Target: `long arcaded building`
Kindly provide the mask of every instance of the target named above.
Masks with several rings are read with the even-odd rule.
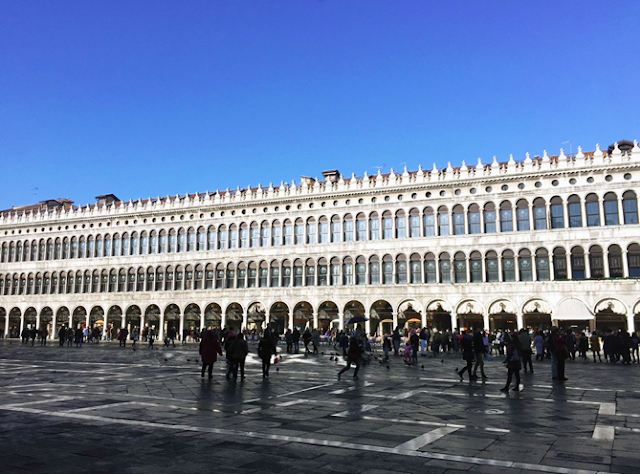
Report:
[[[170,324],[177,329],[211,326],[262,328],[267,321],[280,331],[292,326],[341,327],[351,315],[367,316],[366,331],[379,334],[396,326],[515,328],[549,326],[553,322],[583,328],[640,328],[640,227],[638,223],[637,189],[640,183],[640,146],[623,140],[605,150],[529,157],[519,161],[494,162],[399,172],[343,176],[336,170],[324,171],[322,180],[305,177],[292,183],[124,201],[111,194],[98,196],[97,203],[78,207],[68,200],[51,200],[2,211],[0,218],[0,324],[6,337],[27,326],[46,327],[51,334],[62,325],[99,326],[103,331],[124,326],[154,326],[161,336]]]

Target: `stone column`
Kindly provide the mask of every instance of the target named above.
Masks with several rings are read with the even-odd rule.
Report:
[[[164,338],[164,328],[165,314],[164,310],[161,310],[160,313],[159,323],[159,327],[157,329],[156,335],[157,339],[161,340],[161,342]]]
[[[183,340],[184,336],[184,327],[185,319],[184,310],[181,310],[178,332],[178,335],[181,341]]]
[[[483,312],[483,320],[484,328],[486,331],[490,331],[491,328],[490,327],[489,315],[486,311],[484,314]]]
[[[52,311],[52,333],[51,338],[53,339],[57,336],[56,327],[57,319],[56,312],[54,311]],[[8,320],[5,325],[5,338],[6,336],[6,329],[8,324]]]
[[[458,327],[457,314],[454,310],[450,314],[452,331]]]
[[[337,314],[339,321],[339,330],[343,330],[344,328],[344,315],[339,309]]]
[[[19,330],[20,332],[20,336],[22,336],[22,331],[24,330],[25,324],[25,312],[23,311],[21,311],[20,324]]]
[[[101,336],[102,340],[105,340],[107,335],[108,315],[109,311],[109,307],[108,306],[107,310],[104,315],[103,322],[102,334]]]
[[[621,256],[623,268],[623,278],[628,278],[629,276],[628,254],[627,250],[621,249]]]
[[[247,309],[243,309],[243,314],[242,325],[241,330],[246,330],[248,322],[248,311]]]
[[[517,328],[518,330],[522,329],[524,326],[523,318],[523,314],[519,311],[516,312]]]

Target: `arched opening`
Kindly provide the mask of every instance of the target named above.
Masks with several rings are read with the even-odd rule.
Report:
[[[233,330],[237,332],[241,330],[243,321],[243,309],[241,305],[237,303],[232,303],[227,307],[226,312],[226,328],[229,330]]]
[[[295,305],[293,312],[294,320],[294,326],[301,330],[306,327],[311,327],[312,329],[314,324],[313,319],[313,309],[308,302],[300,302]]]
[[[205,325],[207,329],[221,329],[222,315],[222,310],[220,306],[216,303],[209,303],[205,309]]]
[[[107,318],[105,330],[105,336],[110,340],[116,340],[119,329],[122,327],[123,323],[122,317],[123,313],[121,307],[116,305],[110,307],[107,313]]]
[[[179,333],[181,312],[179,307],[175,304],[172,303],[167,306],[164,312],[164,323],[163,334],[167,334],[169,328],[173,328],[177,334]]]
[[[378,300],[371,305],[370,312],[370,332],[378,335],[391,334],[393,330],[393,309],[390,303],[384,300]]]

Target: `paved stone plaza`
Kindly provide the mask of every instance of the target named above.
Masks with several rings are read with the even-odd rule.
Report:
[[[344,362],[332,360],[332,347],[317,356],[291,355],[272,368],[271,378],[263,381],[255,354],[247,362],[247,380],[227,381],[224,376],[224,360],[217,362],[212,380],[200,378],[197,344],[177,345],[175,349],[119,348],[117,343],[86,344],[81,348],[60,348],[55,340],[45,347],[23,346],[18,339],[0,341],[0,420],[1,472],[72,473],[237,473],[333,472],[378,474],[387,473],[591,473],[602,472],[633,473],[640,472],[640,396],[639,367],[573,362],[567,364],[568,383],[551,383],[549,362],[537,363],[535,375],[523,375],[523,392],[500,393],[507,373],[499,360],[486,363],[487,382],[459,382],[454,370],[460,360],[448,355],[441,359],[420,358],[418,367],[406,367],[398,357],[388,365],[375,361],[361,370],[358,382],[347,372],[339,383],[335,375]]]

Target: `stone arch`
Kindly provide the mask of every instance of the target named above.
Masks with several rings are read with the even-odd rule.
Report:
[[[212,329],[221,329],[222,323],[222,310],[219,304],[215,303],[209,303],[206,307],[204,312],[205,318],[205,327]]]
[[[129,331],[129,334],[131,334],[134,327],[140,327],[141,323],[141,308],[137,305],[131,305],[125,309],[125,319],[123,322],[123,326],[127,327]]]
[[[202,324],[201,314],[201,309],[199,305],[195,303],[190,303],[185,307],[184,312],[184,331],[189,330],[199,334]]]
[[[369,313],[370,321],[370,333],[387,334],[391,334],[394,328],[393,309],[392,305],[388,301],[381,299],[374,302],[370,307]]]
[[[478,301],[474,299],[464,299],[458,303],[456,308],[457,320],[457,325],[460,330],[470,330],[474,331],[477,329],[485,329],[486,331],[484,318],[485,310],[484,306]]]
[[[35,328],[37,323],[37,312],[35,308],[33,307],[28,307],[24,312],[24,328]]]
[[[329,327],[334,330],[340,326],[339,313],[339,307],[333,301],[327,300],[320,303],[318,307],[318,318],[320,322],[320,320],[329,321]]]
[[[86,322],[87,312],[84,306],[78,306],[73,310],[72,321],[72,328],[76,329],[80,327],[86,327]]]
[[[516,331],[518,327],[517,318],[517,307],[511,300],[504,298],[493,301],[489,306],[488,315],[489,313],[490,329],[491,331],[495,331],[499,330],[503,331],[507,330]]]
[[[225,310],[225,322],[227,329],[236,331],[237,332],[242,329],[243,319],[243,307],[239,303],[235,302],[228,305]]]
[[[444,331],[448,329],[452,329],[451,315],[453,308],[449,302],[443,299],[435,299],[428,302],[425,313],[427,325],[431,324],[432,327],[440,331]]]
[[[595,321],[596,329],[601,330],[609,329],[614,330],[621,329],[628,330],[627,317],[629,310],[626,304],[617,298],[604,298],[597,303],[594,307]]]
[[[290,313],[289,306],[285,303],[281,301],[277,301],[270,306],[269,311],[269,321],[271,325],[272,330],[277,334],[283,334],[286,329],[290,327]]]
[[[89,327],[93,328],[94,327],[99,327],[101,330],[104,326],[104,311],[102,307],[98,305],[92,307],[89,313]]]
[[[113,305],[108,309],[107,313],[105,329],[105,335],[108,339],[115,340],[117,336],[118,330],[122,327],[123,323],[123,313],[122,308],[118,305]]]
[[[552,325],[552,307],[550,303],[542,298],[531,298],[522,306],[523,322],[523,327],[533,329],[534,331],[550,329]]]
[[[397,325],[403,328],[407,329],[411,328],[416,329],[420,329],[423,325],[422,309],[421,304],[416,300],[412,299],[408,299],[401,302],[397,307]]]
[[[266,324],[265,325],[266,317],[266,311],[264,306],[259,302],[253,302],[248,306],[247,311],[247,324],[246,329],[253,332],[256,336],[262,333]]]

